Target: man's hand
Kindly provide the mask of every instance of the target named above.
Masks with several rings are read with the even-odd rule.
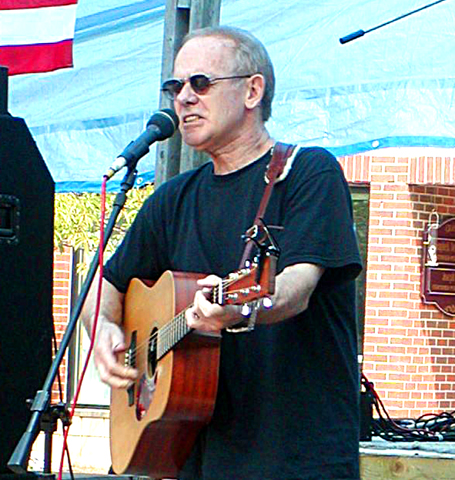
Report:
[[[127,388],[137,376],[137,370],[127,367],[118,362],[118,354],[125,351],[126,347],[124,340],[124,335],[121,326],[124,296],[124,294],[120,292],[109,282],[103,278],[101,309],[98,322],[94,348],[94,358],[96,366],[102,381],[115,388]],[[94,315],[96,309],[96,305],[98,285],[98,278],[93,283],[85,303],[81,314],[81,318],[90,337],[93,329]]]
[[[97,329],[94,350],[94,357],[95,363],[102,381],[115,388],[128,388],[137,377],[137,370],[130,367],[125,366],[118,361],[118,354],[124,352],[126,348],[124,341],[124,336],[120,326],[112,322],[100,318]]]
[[[276,278],[275,294],[271,298],[273,307],[269,309],[259,309],[257,317],[257,323],[275,323],[293,317],[307,308],[310,297],[317,285],[324,272],[324,268],[317,265],[304,263],[286,267]],[[220,283],[221,279],[213,274],[197,282],[203,288],[196,292],[193,306],[186,311],[186,319],[189,327],[206,333],[219,333],[222,329],[236,325],[242,321],[241,306],[234,305],[222,306],[213,303],[209,300],[212,289]]]
[[[222,306],[211,302],[210,300],[212,289],[220,284],[221,279],[214,274],[197,281],[202,288],[196,292],[193,306],[185,311],[187,324],[190,328],[207,333],[218,333],[223,329],[234,325],[238,323],[242,320],[240,313],[241,307],[236,305],[228,305]]]

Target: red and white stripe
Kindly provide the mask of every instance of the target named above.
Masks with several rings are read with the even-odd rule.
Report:
[[[77,0],[0,0],[0,65],[8,67],[10,75],[52,71],[60,68],[71,67],[73,63],[72,52],[76,14]]]

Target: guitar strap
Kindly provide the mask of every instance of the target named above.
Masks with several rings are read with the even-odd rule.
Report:
[[[294,158],[293,153],[296,146],[278,142],[276,142],[273,148],[271,161],[269,163],[266,170],[264,178],[266,185],[258,210],[253,223],[253,227],[259,227],[266,210],[272,191],[274,184],[285,179],[290,170]],[[246,245],[239,268],[243,268],[246,262],[250,257],[254,242],[248,241]]]

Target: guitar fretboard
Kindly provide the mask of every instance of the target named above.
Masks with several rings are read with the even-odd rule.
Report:
[[[160,359],[188,334],[191,330],[186,323],[185,314],[185,310],[179,314],[158,331],[157,343],[157,359]]]
[[[187,326],[185,315],[186,310],[192,306],[192,305],[181,312],[159,330],[158,329],[156,352],[157,350],[157,360],[161,359],[167,353],[174,348],[176,344],[182,340],[188,334],[193,330]],[[224,280],[221,287],[214,287],[212,293],[212,298],[211,299],[212,303],[220,303],[221,293],[223,289]]]

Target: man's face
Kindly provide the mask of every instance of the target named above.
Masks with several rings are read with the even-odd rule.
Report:
[[[185,82],[183,89],[175,98],[174,102],[175,110],[180,120],[180,128],[184,142],[196,149],[215,154],[229,145],[234,145],[241,134],[246,111],[244,102],[247,92],[247,79],[221,80],[211,85],[205,94],[197,94],[191,87],[189,82]],[[190,40],[182,48],[175,59],[174,72],[175,78],[186,79],[195,74],[204,74],[211,78],[222,77],[253,72],[238,72],[233,60],[233,41],[217,37],[201,37]]]

